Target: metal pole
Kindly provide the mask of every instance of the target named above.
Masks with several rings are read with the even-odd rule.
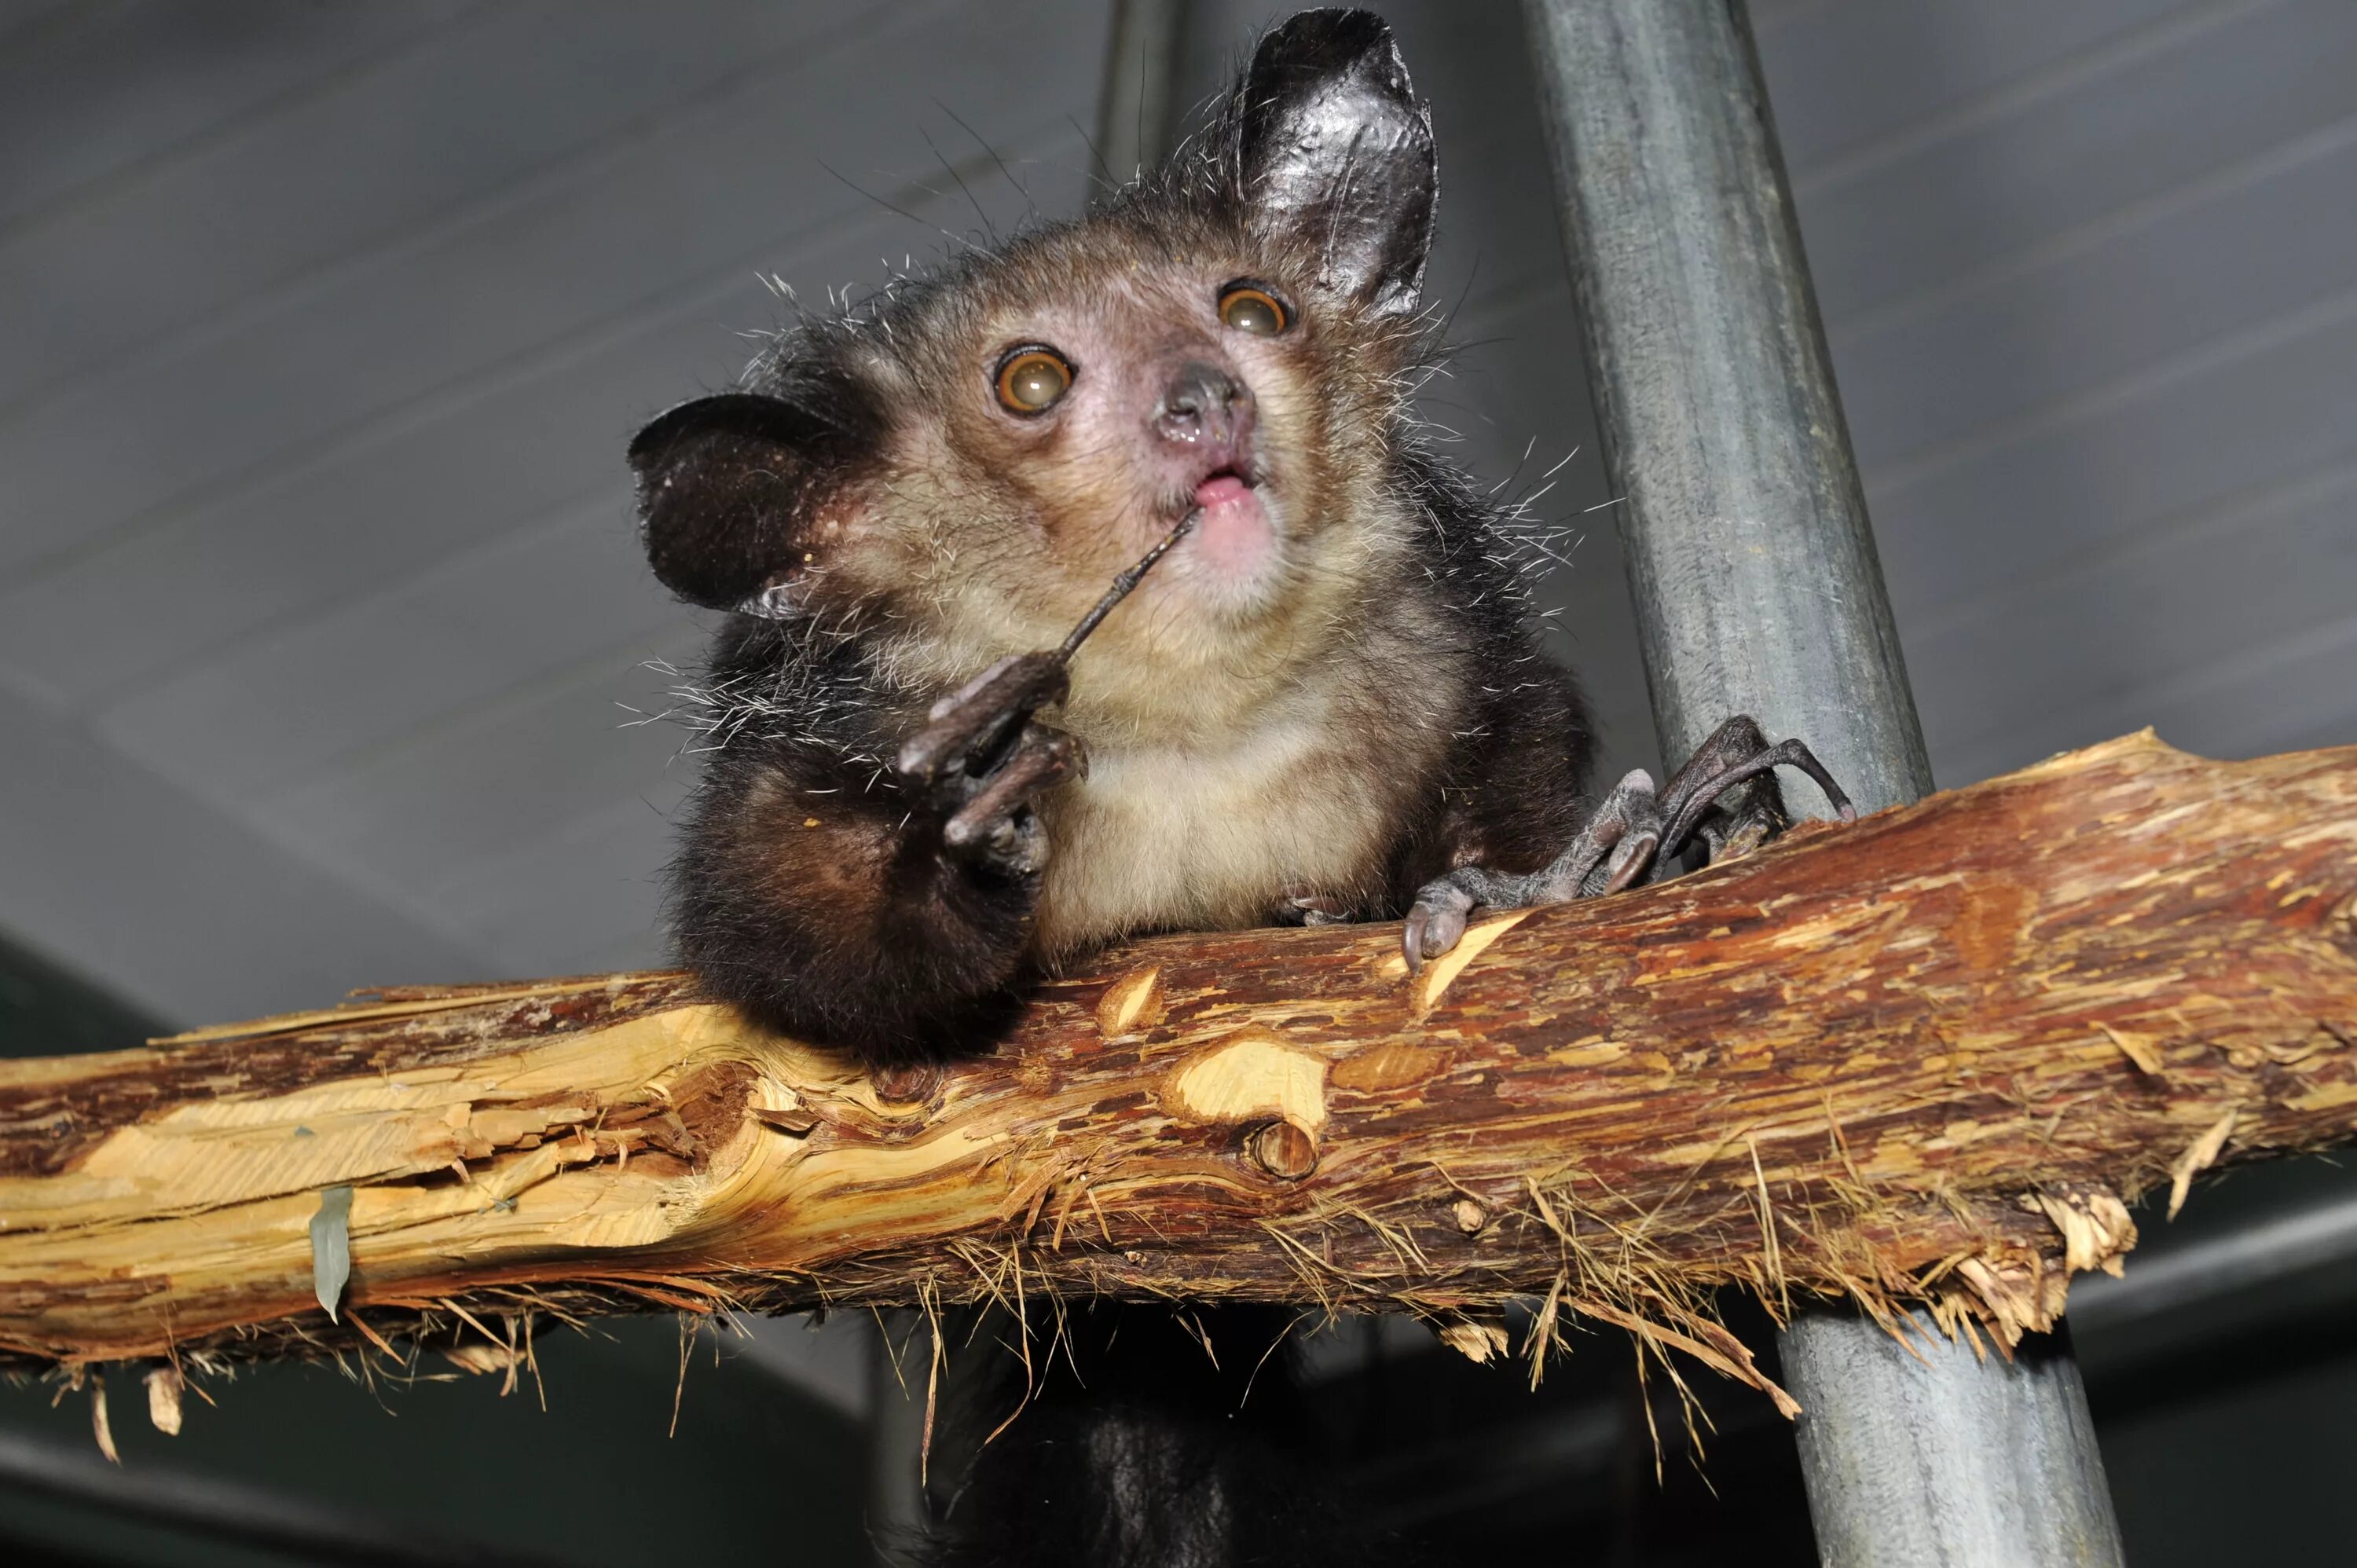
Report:
[[[1157,163],[1169,149],[1176,106],[1173,102],[1178,44],[1185,16],[1185,0],[1114,0],[1104,81],[1101,96],[1095,150],[1113,180],[1125,183]]]
[[[1804,737],[1866,811],[1919,799],[1932,782],[1748,26],[1739,0],[1525,0],[1608,469],[1625,501],[1621,522],[1652,700],[1665,758],[1682,759],[1727,715],[1749,711],[1773,737]],[[1823,1563],[1846,1566],[2117,1564],[2121,1549],[2075,1366],[2061,1340],[2028,1345],[2011,1364],[1951,1346],[1923,1319],[1922,1360],[1857,1315],[1823,1310],[1797,1320],[1781,1342],[1785,1379],[1806,1409],[1797,1431]]]

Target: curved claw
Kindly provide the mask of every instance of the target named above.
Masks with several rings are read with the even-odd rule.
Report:
[[[1795,768],[1815,781],[1843,822],[1856,822],[1857,809],[1824,765],[1803,741],[1793,737],[1769,746],[1749,717],[1739,715],[1721,726],[1674,779],[1669,796],[1676,804],[1663,835],[1663,853],[1674,855],[1681,851],[1722,794],[1743,781],[1783,767]],[[1734,747],[1747,748],[1741,755],[1735,754]]]
[[[1650,827],[1626,833],[1616,843],[1607,863],[1607,878],[1602,892],[1607,896],[1620,892],[1642,880],[1645,873],[1652,866],[1663,837],[1659,830]]]
[[[1438,890],[1448,897],[1439,903],[1420,896],[1410,910],[1403,932],[1403,950],[1410,976],[1416,973],[1425,961],[1443,955],[1455,947],[1463,935],[1473,901],[1471,895],[1445,882],[1428,886],[1425,892]]]

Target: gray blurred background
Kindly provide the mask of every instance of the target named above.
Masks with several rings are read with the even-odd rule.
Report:
[[[625,723],[662,698],[643,660],[692,659],[704,631],[648,577],[634,541],[621,447],[651,412],[728,381],[780,310],[763,275],[819,304],[979,228],[1077,211],[1108,148],[1152,142],[1157,94],[1120,67],[1110,0],[681,0],[640,5],[566,0],[0,0],[0,1046],[19,1055],[128,1042],[149,1029],[320,1004],[360,984],[574,972],[662,963],[655,879],[688,772],[675,731]],[[1952,787],[2146,725],[2184,748],[2225,757],[2357,741],[2357,2],[2333,0],[1753,0],[1752,16],[1939,782]],[[475,1386],[410,1390],[395,1422],[330,1375],[265,1373],[169,1448],[140,1434],[130,1458],[237,1475],[405,1521],[593,1562],[762,1542],[815,1563],[858,1560],[874,1372],[857,1326],[770,1331],[709,1377],[727,1435],[663,1439],[677,1348],[668,1322],[566,1350],[591,1426]],[[1444,237],[1430,287],[1462,349],[1428,403],[1468,465],[1577,532],[1546,593],[1605,720],[1611,768],[1655,763],[1517,9],[1501,0],[1402,0],[1384,10],[1438,123]],[[2357,1536],[2335,1480],[2357,1455],[2347,1283],[2330,1269],[2187,1310],[2091,1312],[2081,1337],[2136,1560],[2249,1559],[2261,1516],[2286,1553]],[[1421,1475],[1420,1529],[1587,1531],[1631,1563],[1707,1552],[1646,1513],[1709,1516],[1769,1560],[1798,1498],[1775,1432],[1713,1458],[1720,1495],[1623,1474],[1628,1394],[1611,1377],[1539,1407],[1483,1404],[1407,1337],[1353,1327],[1329,1381],[1358,1431],[1426,1434],[1359,1457],[1390,1497]],[[1183,110],[1214,88],[1278,4],[1181,5],[1168,92]],[[2167,1245],[2330,1197],[2335,1176],[2306,1167],[2241,1178],[2193,1208]],[[189,1542],[95,1546],[96,1516],[51,1500],[44,1549],[95,1561],[199,1561]],[[88,1417],[10,1398],[6,1418],[56,1443]],[[664,1501],[697,1511],[685,1536],[628,1522]],[[586,1496],[601,1523],[565,1533]]]

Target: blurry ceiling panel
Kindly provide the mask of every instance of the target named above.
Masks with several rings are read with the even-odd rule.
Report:
[[[2048,0],[1754,0],[1749,8],[1763,60],[1773,76],[1773,113],[1787,163],[1813,168],[1906,134],[1932,122],[2070,66],[2091,50],[2113,49],[2180,14],[2212,9],[2201,0],[2120,0],[2058,5]]]
[[[869,7],[850,0],[761,6],[698,0],[656,7],[565,0],[513,0],[467,7],[354,70],[318,72],[307,90],[145,163],[81,199],[0,231],[0,287],[44,305],[0,325],[0,408],[16,414],[40,391],[102,398],[143,360],[215,346],[349,279],[355,263],[397,258],[593,169],[598,159],[664,134],[709,97],[724,97],[805,57],[823,58],[892,28],[898,7]],[[280,11],[306,16],[304,30],[382,33],[405,6],[306,6],[162,5],[187,52],[183,80],[205,83]],[[107,29],[111,51],[148,52],[142,28]],[[137,124],[145,101],[113,91],[95,95]]]
[[[202,157],[251,124],[271,123],[360,76],[397,64],[414,46],[438,47],[469,6],[461,0],[412,0],[343,16],[311,0],[250,0],[199,5],[159,0],[117,5],[61,0],[54,5],[17,5],[0,11],[0,236],[10,240],[45,221],[65,221],[68,209],[93,210],[177,164]],[[23,376],[31,368],[19,364],[5,373]]]
[[[2257,150],[2348,116],[2357,68],[2357,9],[2339,0],[2190,5],[2161,23],[2086,51],[2069,70],[2053,70],[1817,165],[1795,159],[1791,166],[1812,265],[1827,315],[1836,320],[1946,283],[2022,245],[2236,162]]]

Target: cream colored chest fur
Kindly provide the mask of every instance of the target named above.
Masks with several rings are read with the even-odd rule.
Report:
[[[1415,765],[1376,767],[1346,735],[1295,714],[1221,736],[1218,744],[1136,744],[1092,752],[1089,779],[1063,788],[1042,804],[1052,843],[1039,910],[1035,949],[1049,959],[1137,930],[1228,929],[1269,923],[1288,886],[1345,895],[1379,890],[1405,791],[1424,770]]]

